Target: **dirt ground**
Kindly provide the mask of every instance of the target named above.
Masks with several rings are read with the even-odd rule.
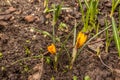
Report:
[[[46,57],[43,61],[42,59],[37,57],[35,58],[31,57],[33,56],[37,56],[46,52],[47,50],[46,46],[47,47],[52,41],[49,37],[44,37],[46,36],[37,31],[33,30],[34,27],[34,29],[46,31],[52,34],[52,23],[51,25],[52,17],[52,13],[43,13],[44,9],[43,4],[44,0],[0,0],[0,80],[33,80],[32,78],[34,74],[40,71],[42,73],[39,73],[37,77],[42,78],[39,80],[55,80],[50,78],[54,77],[57,80],[73,80],[73,76],[77,76],[78,80],[83,80],[86,75],[90,76],[91,80],[120,80],[120,59],[118,59],[118,53],[116,49],[114,41],[113,40],[109,48],[109,52],[107,54],[105,51],[105,33],[104,33],[97,37],[101,38],[100,39],[99,44],[102,44],[101,49],[101,57],[105,64],[112,68],[114,70],[112,71],[107,67],[103,64],[96,54],[96,52],[90,48],[90,45],[87,45],[82,51],[78,57],[76,61],[72,70],[68,70],[67,67],[69,65],[69,61],[66,52],[63,50],[59,60],[58,67],[58,71],[56,72],[53,68],[53,62],[47,63],[47,58],[53,58],[53,56],[48,54],[44,56]],[[57,36],[62,36],[61,41],[64,41],[66,37],[74,27],[74,22],[75,18],[79,23],[81,18],[81,14],[79,10],[79,6],[77,0],[65,0],[63,2],[63,6],[71,8],[71,10],[63,10],[59,18],[57,25],[61,22],[62,22],[66,23],[68,27],[68,31],[59,31],[56,27],[56,32]],[[104,18],[105,16],[110,14],[111,6],[111,0],[100,0],[99,5],[99,11],[101,12],[98,16],[98,22],[100,25],[100,30],[104,29],[105,27]],[[66,45],[68,45],[67,46],[69,50],[69,54],[72,50],[72,41],[73,35],[71,35]],[[52,4],[60,4],[63,0],[49,0],[49,6]],[[118,21],[118,9],[116,9],[114,16],[116,21]],[[95,45],[97,38],[92,41],[91,42],[92,45]],[[83,24],[79,25],[77,31],[81,29]],[[59,47],[60,43],[57,43],[58,47]],[[110,20],[108,16],[109,22]],[[25,60],[20,60],[23,59]]]

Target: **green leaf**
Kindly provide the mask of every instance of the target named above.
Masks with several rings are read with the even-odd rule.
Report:
[[[89,76],[85,76],[84,79],[85,80],[90,80],[90,77]]]
[[[112,18],[112,26],[114,38],[116,44],[117,50],[118,48],[118,54],[120,58],[120,38],[118,34],[118,29],[117,29],[115,21],[113,17]]]
[[[73,80],[78,80],[78,77],[77,76],[73,76]]]

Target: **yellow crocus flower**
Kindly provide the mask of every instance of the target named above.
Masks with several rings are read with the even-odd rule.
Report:
[[[83,32],[79,32],[77,37],[76,46],[78,48],[79,48],[85,43],[87,39],[87,34],[86,36]]]
[[[52,54],[56,54],[56,48],[54,44],[52,44],[47,47],[48,51]]]

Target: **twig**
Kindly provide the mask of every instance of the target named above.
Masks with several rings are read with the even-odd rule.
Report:
[[[98,55],[99,59],[100,59],[101,63],[113,72],[113,69],[111,67],[104,63],[100,55]]]

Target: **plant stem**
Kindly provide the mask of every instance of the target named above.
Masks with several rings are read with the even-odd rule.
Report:
[[[75,46],[76,36],[76,29],[77,25],[76,24],[76,20],[75,20],[74,33],[73,46],[74,46],[72,55],[72,59],[70,65],[70,69],[72,69],[74,61],[75,61],[77,52],[77,47]]]
[[[75,61],[77,53],[77,49],[76,45],[73,49],[72,55],[72,59],[70,65],[70,69],[74,68],[73,67],[73,65]]]

